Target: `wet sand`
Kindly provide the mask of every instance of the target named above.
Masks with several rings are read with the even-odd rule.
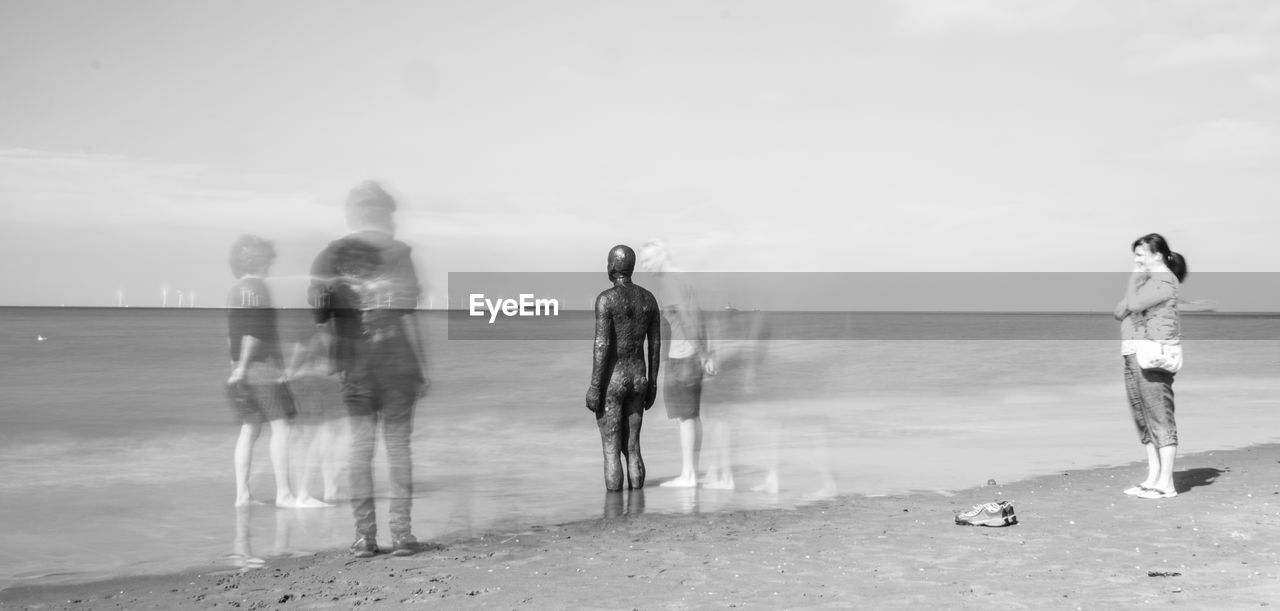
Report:
[[[85,584],[17,587],[0,592],[0,609],[340,609],[442,604],[450,608],[970,608],[1112,608],[1167,603],[1199,608],[1243,608],[1280,604],[1280,443],[1181,456],[1177,471],[1178,498],[1163,500],[1139,500],[1120,493],[1145,475],[1143,464],[1066,472],[944,495],[927,492],[884,497],[840,496],[795,509],[676,515],[643,514],[639,496],[607,500],[600,519],[504,532],[496,529],[476,538],[427,546],[414,557],[358,560],[339,550],[301,557],[270,559],[259,569],[221,568],[196,572],[116,579]],[[1013,502],[1020,524],[1002,528],[955,526],[954,512],[997,498]]]

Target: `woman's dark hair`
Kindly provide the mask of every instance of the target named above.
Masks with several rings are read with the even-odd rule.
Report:
[[[1186,260],[1181,254],[1171,251],[1166,240],[1161,234],[1151,233],[1139,238],[1132,243],[1131,250],[1135,250],[1141,245],[1146,246],[1150,252],[1160,254],[1169,269],[1181,284],[1189,272]]]

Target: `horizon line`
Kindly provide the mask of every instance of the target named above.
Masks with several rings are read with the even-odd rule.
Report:
[[[933,309],[741,309],[728,310],[703,308],[703,313],[751,313],[758,312],[781,313],[824,313],[907,314],[917,313],[926,314],[1031,314],[1064,315],[1111,314],[1110,310],[1103,309],[1051,310]],[[86,309],[109,310],[228,310],[237,308],[225,306],[187,306],[181,307],[151,306],[69,305],[27,305],[5,304],[0,309]],[[1280,315],[1280,310],[1193,310],[1180,311],[1181,314],[1237,314]],[[416,312],[470,312],[469,308],[411,308]],[[561,308],[560,312],[593,312],[593,309],[573,308]],[[312,310],[310,306],[271,308],[277,310]]]

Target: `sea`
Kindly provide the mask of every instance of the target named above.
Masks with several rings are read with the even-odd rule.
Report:
[[[720,372],[704,382],[702,467],[721,466],[733,476],[733,489],[661,487],[680,471],[678,428],[660,399],[646,415],[641,441],[649,479],[645,489],[621,495],[604,492],[599,435],[583,400],[591,368],[593,326],[590,312],[565,312],[537,323],[552,326],[545,339],[456,339],[447,312],[418,312],[428,339],[430,390],[418,405],[414,433],[414,531],[421,540],[440,543],[481,536],[504,540],[542,525],[643,514],[705,513],[795,507],[837,495],[884,495],[920,491],[955,496],[956,508],[994,499],[963,490],[1041,475],[1144,460],[1124,396],[1116,324],[1108,314],[952,314],[863,312],[749,313],[772,330],[766,337],[739,331],[714,339]],[[239,427],[222,389],[228,374],[226,312],[220,309],[0,308],[0,588],[182,570],[238,570],[270,565],[273,559],[344,547],[354,538],[348,504],[312,509],[276,508],[266,430],[256,444],[250,488],[266,505],[234,508],[233,450]],[[1280,315],[1197,312],[1184,315],[1185,368],[1175,380],[1181,454],[1280,441]],[[281,310],[285,340],[302,339],[310,327],[306,311]],[[385,462],[378,453],[375,493],[384,494]],[[873,330],[946,328],[946,333],[877,333]],[[293,448],[293,467],[305,471],[304,448]],[[379,499],[380,530],[386,538],[386,501]],[[1037,334],[1006,333],[1029,322]]]

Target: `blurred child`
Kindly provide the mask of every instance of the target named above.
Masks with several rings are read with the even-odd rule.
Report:
[[[275,312],[264,280],[276,255],[271,243],[257,236],[243,235],[232,244],[229,260],[231,270],[238,280],[228,294],[228,332],[231,373],[227,381],[227,392],[241,425],[234,455],[236,486],[236,506],[259,504],[251,495],[249,482],[253,449],[264,422],[270,423],[271,431],[270,454],[276,481],[276,506],[281,507],[322,507],[328,505],[305,494],[295,496],[289,482],[289,448],[290,422],[295,412],[293,401],[282,379],[282,359]]]

